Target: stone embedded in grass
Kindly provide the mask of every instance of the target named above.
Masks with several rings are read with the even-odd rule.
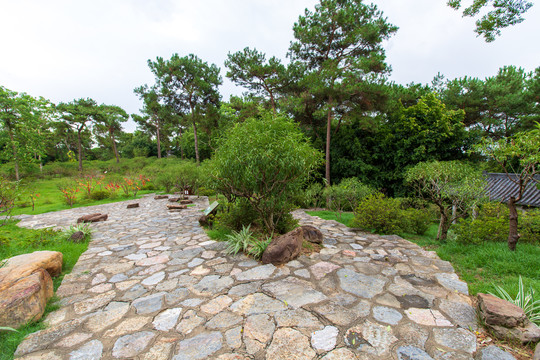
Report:
[[[78,231],[74,233],[70,236],[70,241],[72,241],[74,243],[79,243],[83,241],[84,241],[85,236],[83,232],[82,231]]]

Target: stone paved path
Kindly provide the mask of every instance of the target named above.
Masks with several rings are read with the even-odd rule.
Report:
[[[196,199],[196,206],[180,212],[167,212],[166,201],[148,197],[139,201],[141,208],[126,209],[126,202],[48,213],[23,219],[19,225],[33,228],[70,225],[79,215],[97,212],[109,213],[109,221],[92,225],[96,231],[87,251],[81,256],[72,273],[65,277],[57,292],[62,307],[47,317],[48,328],[30,335],[17,349],[16,356],[22,359],[280,359],[419,359],[471,359],[476,349],[476,338],[468,329],[476,329],[475,311],[470,305],[466,284],[460,281],[449,263],[441,260],[434,254],[398,237],[355,233],[335,221],[325,221],[296,210],[294,214],[302,224],[313,224],[323,232],[325,248],[318,254],[304,256],[282,267],[261,264],[244,256],[224,256],[224,244],[211,241],[197,223],[200,212],[208,203],[206,198]]]

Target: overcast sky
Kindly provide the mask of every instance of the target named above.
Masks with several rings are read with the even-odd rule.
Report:
[[[138,113],[141,103],[133,93],[134,88],[146,83],[152,84],[154,80],[146,61],[158,57],[169,58],[174,53],[184,56],[191,53],[222,68],[224,83],[220,90],[224,100],[228,100],[230,94],[241,94],[244,90],[236,87],[225,79],[224,61],[228,52],[235,52],[247,46],[256,48],[270,56],[285,57],[290,42],[293,38],[292,27],[305,8],[314,9],[317,0],[97,0],[87,1],[65,0],[0,0],[0,85],[13,90],[47,98],[56,103],[91,97],[99,103],[119,105],[131,113]],[[462,18],[460,14],[446,6],[446,0],[373,0],[392,24],[399,26],[398,33],[385,44],[387,60],[393,69],[391,79],[403,85],[412,82],[429,83],[438,72],[451,79],[467,75],[483,78],[494,75],[503,65],[518,65],[530,71],[540,65],[540,5],[536,4],[526,15],[526,20],[522,24],[503,30],[503,35],[493,43],[486,43],[473,32],[474,20]],[[131,122],[125,128],[131,132],[135,127]]]

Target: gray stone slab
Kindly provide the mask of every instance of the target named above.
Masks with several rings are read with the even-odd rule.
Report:
[[[362,297],[370,299],[383,291],[386,281],[372,276],[361,274],[349,269],[339,269],[337,273],[340,283],[341,288],[345,291]]]
[[[178,347],[178,351],[172,360],[196,360],[209,358],[213,354],[222,348],[223,337],[220,332],[205,332],[190,338],[179,342]]]

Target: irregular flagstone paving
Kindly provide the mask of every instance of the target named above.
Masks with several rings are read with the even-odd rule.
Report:
[[[440,260],[436,255],[396,236],[380,236],[355,232],[340,223],[309,216],[300,210],[293,213],[301,224],[314,225],[324,234],[324,247],[321,252],[299,258],[283,266],[264,265],[244,256],[227,256],[224,252],[225,244],[210,240],[197,221],[208,202],[206,198],[193,198],[196,206],[177,212],[167,212],[167,201],[144,197],[139,208],[126,209],[126,202],[68,210],[23,218],[19,225],[32,228],[71,225],[81,215],[98,212],[110,214],[108,221],[92,224],[95,232],[88,249],[79,259],[71,274],[66,275],[57,292],[62,307],[47,317],[48,328],[27,336],[15,352],[18,359],[307,359],[348,359],[451,360],[472,359],[476,349],[476,337],[468,330],[476,328],[476,316],[467,293],[467,285],[459,280],[450,263]]]

